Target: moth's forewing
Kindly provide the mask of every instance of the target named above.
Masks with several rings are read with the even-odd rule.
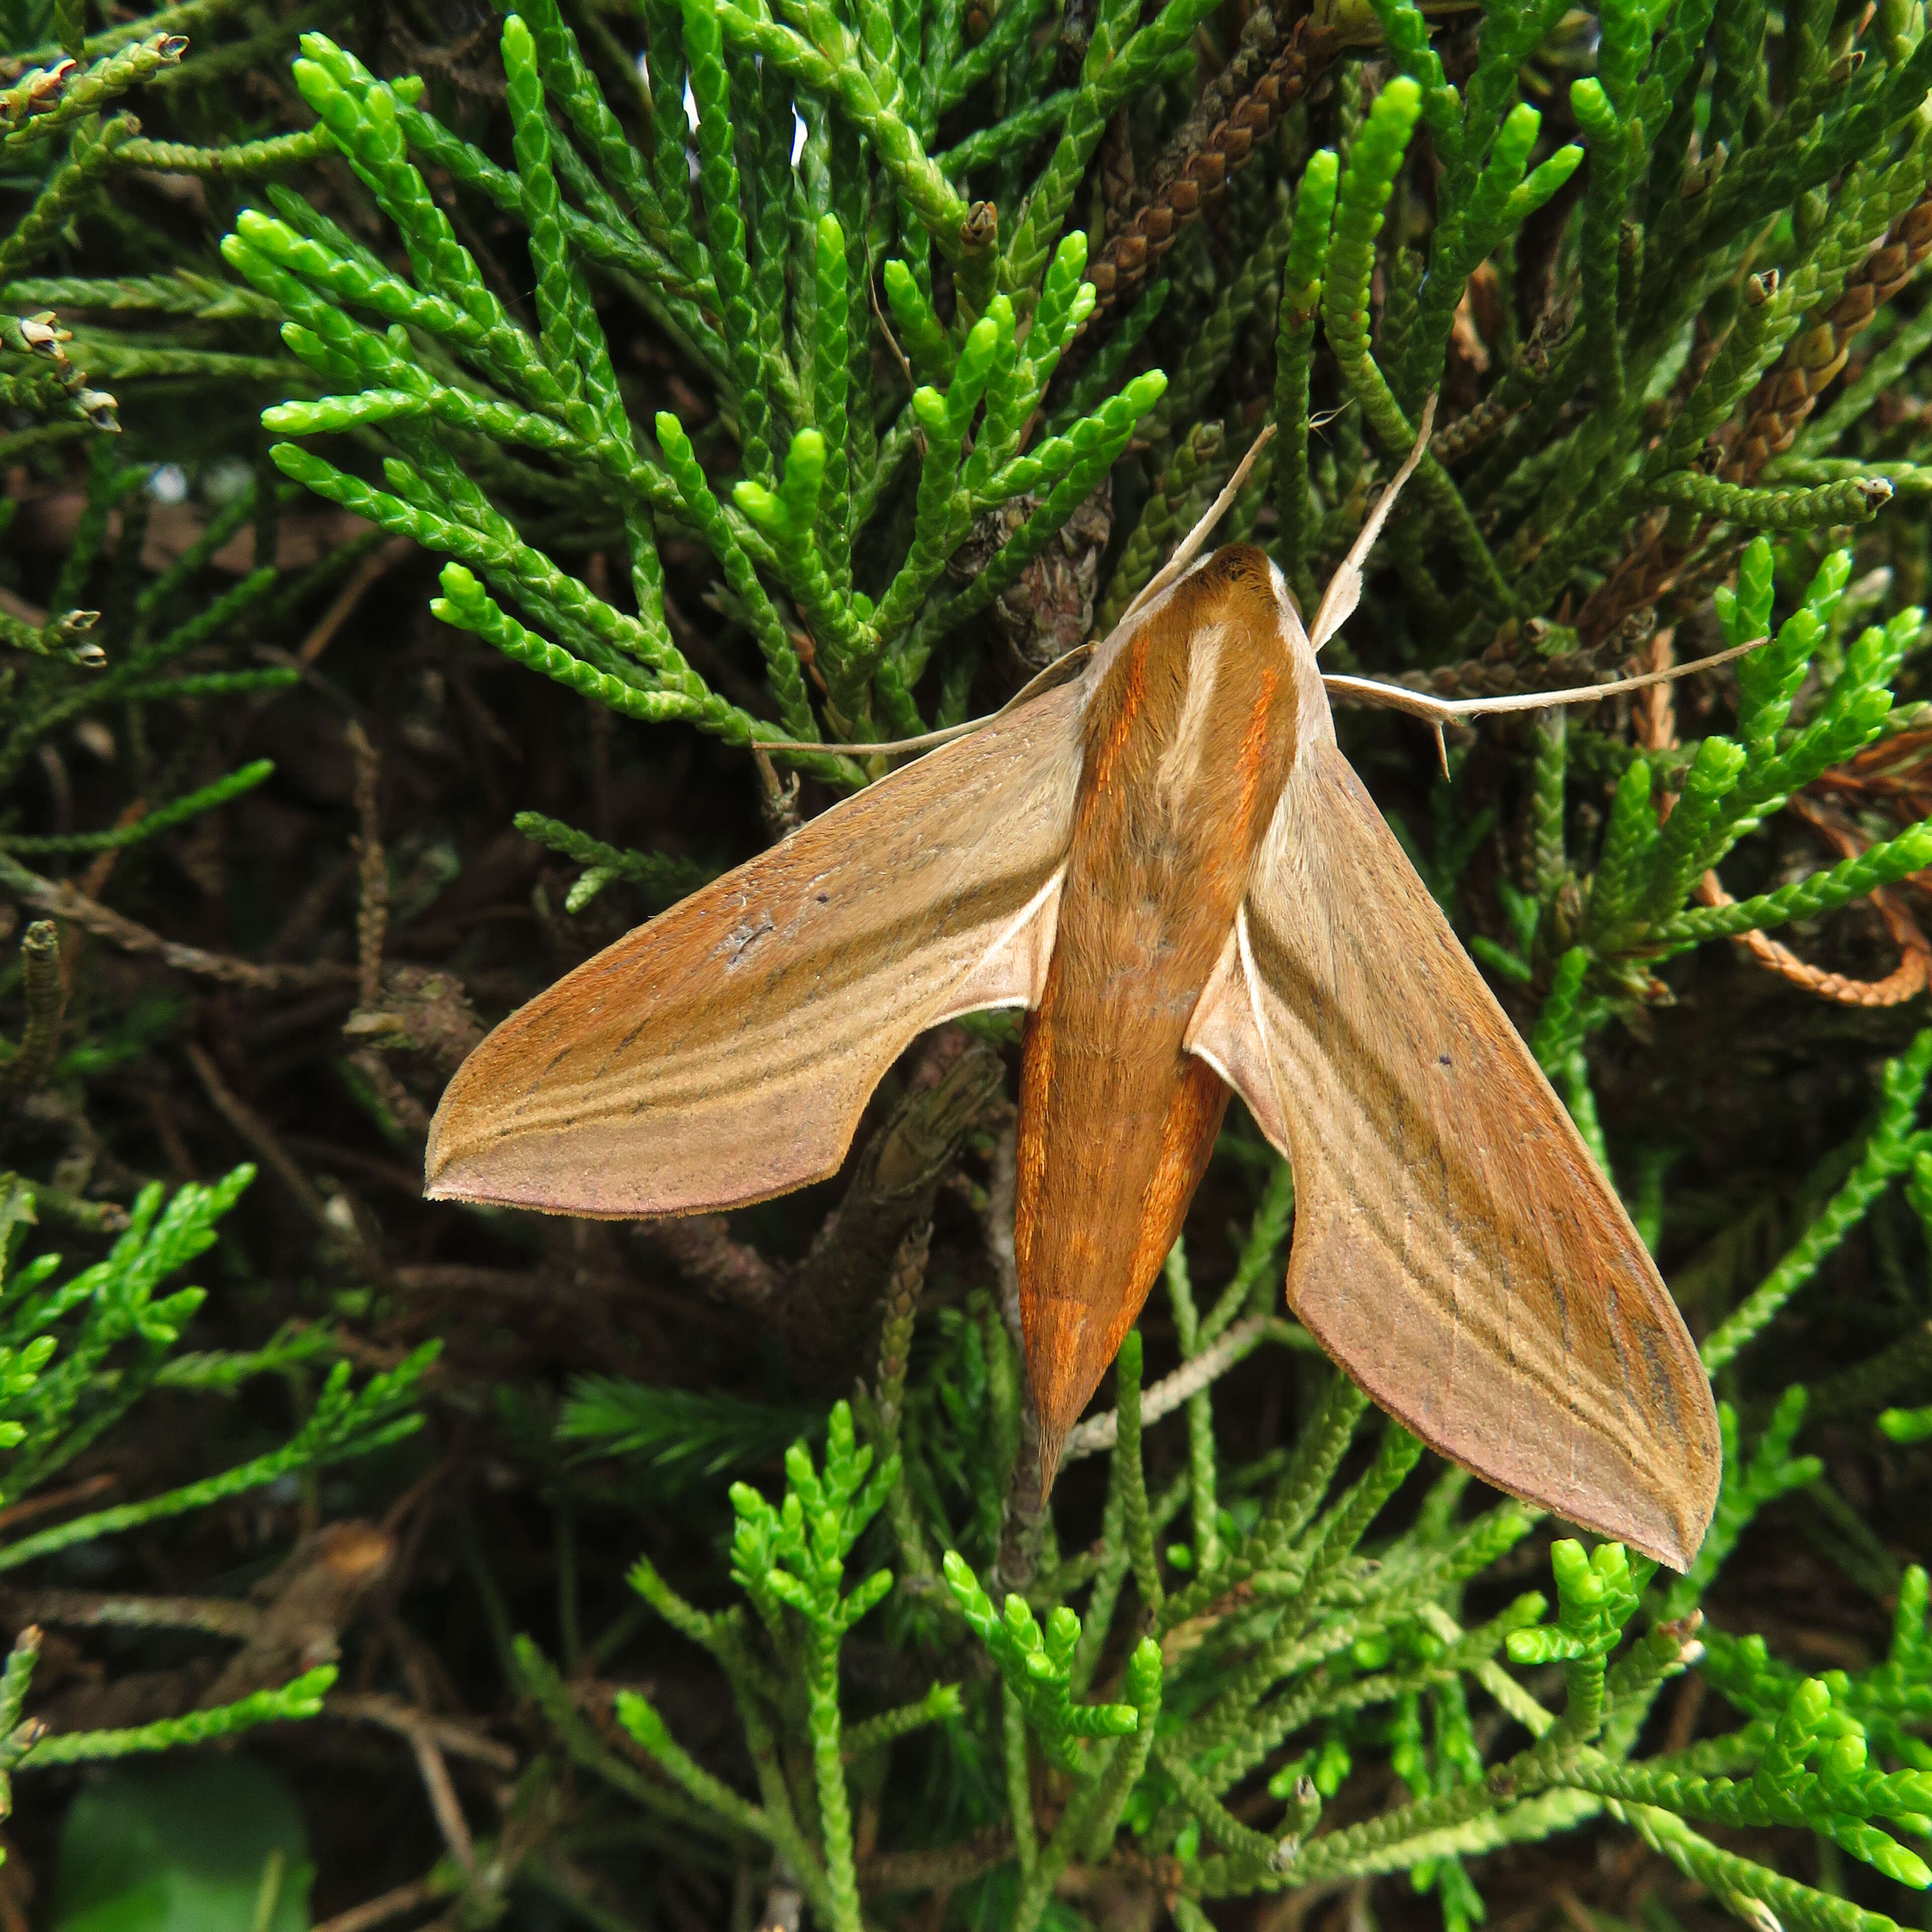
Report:
[[[834,808],[775,847],[608,948],[505,1021],[465,1062],[446,1092],[431,1130],[426,1165],[428,1193],[590,1216],[632,1217],[730,1207],[787,1191],[836,1172],[872,1090],[919,1032],[962,1010],[1031,1002],[1044,971],[1079,770],[1079,715],[1085,688],[1078,682],[1046,693],[980,733],[935,753]]]
[[[1298,1196],[1288,1295],[1299,1318],[1368,1393],[1432,1447],[1500,1487],[1682,1570],[1698,1548],[1714,1506],[1721,1461],[1715,1407],[1696,1351],[1647,1252],[1562,1107],[1335,744],[1311,652],[1300,686],[1301,730],[1292,771],[1244,902],[1237,938],[1190,1032],[1190,1044],[1222,1070],[1292,1165]]]

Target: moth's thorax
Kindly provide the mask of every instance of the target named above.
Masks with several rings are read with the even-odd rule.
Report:
[[[1268,561],[1258,550],[1241,545],[1222,550],[1188,575],[1132,632],[1105,668],[1086,716],[1084,774],[1074,833],[1070,886],[1084,866],[1122,912],[1133,902],[1162,905],[1172,922],[1210,924],[1216,955],[1285,782],[1297,739],[1298,670]]]
[[[1298,669],[1270,564],[1258,550],[1238,546],[1220,551],[1177,584],[1100,662],[1084,724],[1084,763],[1047,982],[1029,1027],[1023,1068],[1016,1231],[1022,1296],[1043,1432],[1051,1454],[1106,1369],[1172,1244],[1200,1177],[1226,1102],[1226,1090],[1205,1064],[1181,1052],[1187,1024],[1228,940],[1259,848],[1287,780],[1297,741]]]

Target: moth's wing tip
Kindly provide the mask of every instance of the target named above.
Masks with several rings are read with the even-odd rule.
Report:
[[[1050,1497],[1071,1430],[1070,1427],[1052,1436],[1043,1428],[1040,1436],[1037,1473],[1037,1503],[1042,1510]]]
[[[423,1176],[423,1198],[428,1200],[462,1198],[448,1172],[452,1163],[439,1145],[439,1131],[442,1125],[441,1108],[433,1120],[424,1154]]]
[[[1678,1527],[1678,1553],[1660,1555],[1658,1559],[1681,1574],[1687,1571],[1708,1532],[1715,1514],[1721,1484],[1722,1457],[1718,1442],[1715,1408],[1712,1403],[1710,1418],[1711,1445],[1707,1454],[1699,1459],[1686,1508]]]
[[[1582,1526],[1612,1539],[1682,1575],[1688,1570],[1708,1532],[1714,1513],[1720,1473],[1715,1459],[1708,1459],[1708,1466],[1686,1467],[1682,1482],[1674,1490],[1634,1490],[1601,1518],[1571,1517]]]
[[[1621,1540],[1681,1574],[1688,1570],[1710,1528],[1718,1505],[1722,1475],[1721,1438],[1714,1399],[1694,1354],[1690,1355],[1682,1390],[1696,1411],[1690,1427],[1672,1431],[1672,1438],[1667,1444],[1660,1442],[1658,1462],[1671,1470],[1675,1482],[1648,1492],[1643,1498],[1644,1536],[1634,1530]]]
[[[1647,1557],[1678,1575],[1686,1573],[1695,1554],[1696,1545],[1688,1547],[1674,1535],[1660,1538],[1650,1534],[1640,1534],[1636,1530],[1627,1530],[1615,1540],[1638,1556]]]
[[[442,1132],[443,1114],[440,1109],[433,1124],[424,1156],[424,1200],[454,1202],[587,1218],[635,1218],[627,1202],[606,1199],[613,1192],[609,1187],[567,1184],[560,1186],[544,1174],[544,1162],[487,1137],[452,1145]]]
[[[458,1201],[472,1200],[478,1198],[476,1193],[463,1185],[460,1178],[449,1174],[446,1171],[431,1168],[426,1165],[422,1198],[430,1201]]]
[[[458,1099],[465,1069],[460,1069],[442,1096],[431,1121],[424,1149],[423,1198],[430,1200],[478,1200],[489,1198],[483,1174],[476,1172],[476,1147],[464,1148],[460,1134],[452,1135],[452,1096]]]
[[[506,1184],[503,1177],[490,1172],[487,1164],[446,1155],[439,1160],[434,1144],[425,1160],[424,1199],[520,1207],[550,1212],[572,1211],[568,1208],[529,1198],[529,1190],[517,1190]]]
[[[1604,1532],[1640,1555],[1650,1558],[1678,1574],[1687,1573],[1696,1554],[1708,1526],[1708,1518],[1699,1523],[1694,1519],[1675,1520],[1659,1516],[1648,1516],[1608,1528]]]

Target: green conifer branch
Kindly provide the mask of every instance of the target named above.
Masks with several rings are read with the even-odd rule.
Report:
[[[1814,916],[1918,871],[1932,862],[1932,821],[1928,821],[1891,840],[1876,844],[1856,857],[1777,890],[1727,906],[1691,908],[1654,926],[1647,936],[1649,943],[1673,949],[1772,927],[1792,919]]]
[[[680,423],[668,412],[661,412],[655,422],[658,441],[687,516],[704,536],[741,604],[748,612],[788,735],[809,740],[816,737],[817,730],[795,646],[758,578],[753,563],[718,504]]]
[[[813,3],[800,9],[806,30],[803,33],[722,0],[716,13],[722,29],[734,45],[755,52],[840,109],[866,136],[896,189],[950,260],[959,260],[965,253],[968,206],[926,152],[905,116],[910,104],[896,79],[868,73],[856,39],[827,4]]]
[[[1764,488],[1729,484],[1693,471],[1660,478],[1649,485],[1652,500],[1688,507],[1744,527],[1784,530],[1828,527],[1869,520],[1894,497],[1894,485],[1882,475],[1862,473],[1814,488]]]
[[[18,853],[74,853],[120,850],[139,844],[224,805],[258,786],[274,773],[273,761],[261,759],[146,813],[131,823],[103,832],[37,836],[0,832],[0,847]],[[285,676],[278,682],[283,688],[289,681]]]
[[[68,160],[50,176],[28,211],[0,242],[0,280],[10,280],[54,248],[63,230],[116,160],[118,151],[137,133],[139,123],[131,116],[119,115],[92,130],[83,122],[70,141]]]
[[[52,1734],[28,1746],[10,1768],[28,1770],[104,1760],[202,1744],[235,1736],[262,1724],[300,1720],[319,1715],[338,1674],[334,1666],[324,1665],[304,1673],[283,1687],[255,1692],[232,1702],[131,1728]]]
[[[211,1478],[139,1502],[92,1513],[0,1547],[0,1570],[8,1570],[73,1545],[117,1534],[274,1483],[288,1472],[370,1454],[412,1433],[422,1424],[419,1415],[398,1412],[416,1397],[418,1384],[439,1352],[441,1344],[431,1342],[416,1351],[395,1370],[373,1375],[359,1392],[350,1390],[349,1364],[340,1363],[333,1369],[314,1408],[301,1430],[282,1448]]]
[[[43,95],[36,104],[40,110],[0,134],[0,156],[11,163],[22,158],[28,148],[72,124],[98,113],[106,104],[177,64],[188,46],[185,36],[155,32],[100,58],[88,67],[63,79],[49,105]],[[14,120],[16,116],[0,106],[0,121]]]
[[[1884,1100],[1861,1160],[1819,1215],[1758,1288],[1707,1337],[1700,1352],[1708,1372],[1714,1374],[1725,1366],[1814,1274],[1891,1180],[1908,1168],[1924,1144],[1912,1128],[1928,1078],[1932,1077],[1932,1030],[1920,1034],[1905,1054],[1886,1063],[1881,1078]]]
[[[1386,450],[1399,459],[1414,441],[1414,431],[1373,358],[1369,344],[1368,286],[1386,204],[1400,172],[1421,104],[1420,89],[1406,75],[1394,80],[1378,95],[1342,175],[1322,292],[1322,316],[1328,338],[1342,367],[1345,379]],[[1485,600],[1505,612],[1514,605],[1510,589],[1455,485],[1434,457],[1425,453],[1418,472],[1418,483],[1472,572]]]
[[[1300,184],[1278,314],[1274,410],[1278,436],[1274,475],[1278,532],[1276,558],[1305,610],[1312,610],[1316,594],[1307,551],[1314,519],[1308,467],[1310,428],[1310,374],[1315,330],[1319,316],[1340,166],[1334,151],[1324,149],[1311,156]]]

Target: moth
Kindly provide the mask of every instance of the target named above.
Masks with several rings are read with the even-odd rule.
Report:
[[[1709,1386],[1675,1303],[1568,1114],[1340,750],[1317,653],[1355,608],[1367,551],[1429,435],[1417,443],[1305,627],[1278,567],[1246,544],[1198,555],[1241,476],[1075,674],[868,788],[606,950],[502,1023],[457,1072],[435,1116],[427,1151],[428,1193],[582,1216],[630,1218],[730,1209],[834,1174],[874,1086],[916,1034],[953,1016],[992,1007],[1023,1008],[1015,1239],[1028,1370],[1048,1485],[1065,1440],[1138,1313],[1200,1183],[1232,1092],[1292,1167],[1296,1202],[1286,1298],[1298,1319],[1372,1399],[1435,1450],[1497,1486],[1682,1570],[1700,1544],[1718,1489],[1720,1437]],[[1452,704],[1354,678],[1325,681],[1430,720],[1600,696],[1671,673],[1584,691]]]

